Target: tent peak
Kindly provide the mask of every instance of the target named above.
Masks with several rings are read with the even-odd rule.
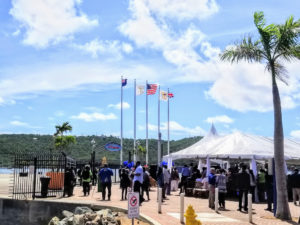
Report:
[[[214,125],[214,123],[212,123],[211,126],[210,130],[207,135],[208,136],[218,136],[218,133]]]

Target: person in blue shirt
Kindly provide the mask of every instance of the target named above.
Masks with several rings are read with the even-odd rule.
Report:
[[[209,191],[209,208],[214,209],[215,207],[215,203],[214,205],[215,199],[215,192],[216,180],[215,169],[213,168],[211,168],[210,173],[208,177]]]
[[[102,200],[105,200],[106,191],[106,187],[108,190],[108,201],[110,201],[111,193],[111,176],[113,176],[113,172],[110,168],[109,169],[107,164],[104,164],[104,168],[102,168],[99,172],[99,177],[102,183]]]
[[[190,170],[187,165],[183,165],[185,166],[182,169],[182,175],[181,173],[182,177],[181,175],[180,193],[179,194],[183,192],[183,189],[185,193],[186,192],[187,182],[187,178],[191,176]]]

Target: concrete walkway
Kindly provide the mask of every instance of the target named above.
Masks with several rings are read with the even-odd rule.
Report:
[[[237,211],[238,206],[238,202],[234,201],[226,201],[226,211],[221,211],[217,214],[212,210],[208,208],[208,200],[204,199],[189,197],[185,197],[185,210],[190,203],[193,206],[202,224],[234,224],[232,225],[248,224],[248,214]],[[158,214],[157,210],[158,208],[156,198],[157,195],[156,188],[152,188],[150,195],[150,201],[143,203],[140,209],[140,212],[164,225],[176,225],[180,224],[179,219],[179,197],[178,192],[172,192],[172,196],[168,196],[168,200],[165,201],[162,206],[162,214]],[[81,202],[93,204],[112,206],[127,208],[127,201],[121,201],[121,191],[118,184],[114,184],[112,187],[112,192],[111,201],[102,201],[101,194],[100,192],[99,194],[94,186],[89,196],[83,196],[82,187],[76,187],[74,191],[74,196],[67,198],[55,199],[54,201],[76,202],[80,203]],[[254,211],[253,220],[253,224],[268,224],[272,225],[283,224],[299,224],[291,221],[287,222],[284,222],[274,218],[272,213],[265,211],[266,205],[264,204],[253,204]],[[290,207],[294,222],[297,221],[300,215],[300,207],[290,203]]]

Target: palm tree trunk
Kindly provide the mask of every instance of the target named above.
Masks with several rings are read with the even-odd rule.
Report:
[[[291,216],[289,207],[288,202],[287,183],[285,171],[284,154],[284,138],[282,121],[281,104],[280,97],[275,75],[274,66],[272,69],[272,92],[273,96],[274,118],[274,149],[275,171],[276,178],[277,200],[277,204],[276,217],[282,219],[286,220],[290,220]]]

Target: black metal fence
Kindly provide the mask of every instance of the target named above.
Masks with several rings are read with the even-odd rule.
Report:
[[[47,192],[46,195],[49,197],[59,197],[63,195],[64,183],[64,176],[66,168],[71,167],[76,167],[76,161],[70,158],[63,153],[59,154],[15,154],[13,169],[14,167],[13,182],[13,191],[12,195],[14,199],[34,199],[40,197],[45,197],[45,187]],[[48,176],[48,183],[45,184],[43,180],[47,179]]]

